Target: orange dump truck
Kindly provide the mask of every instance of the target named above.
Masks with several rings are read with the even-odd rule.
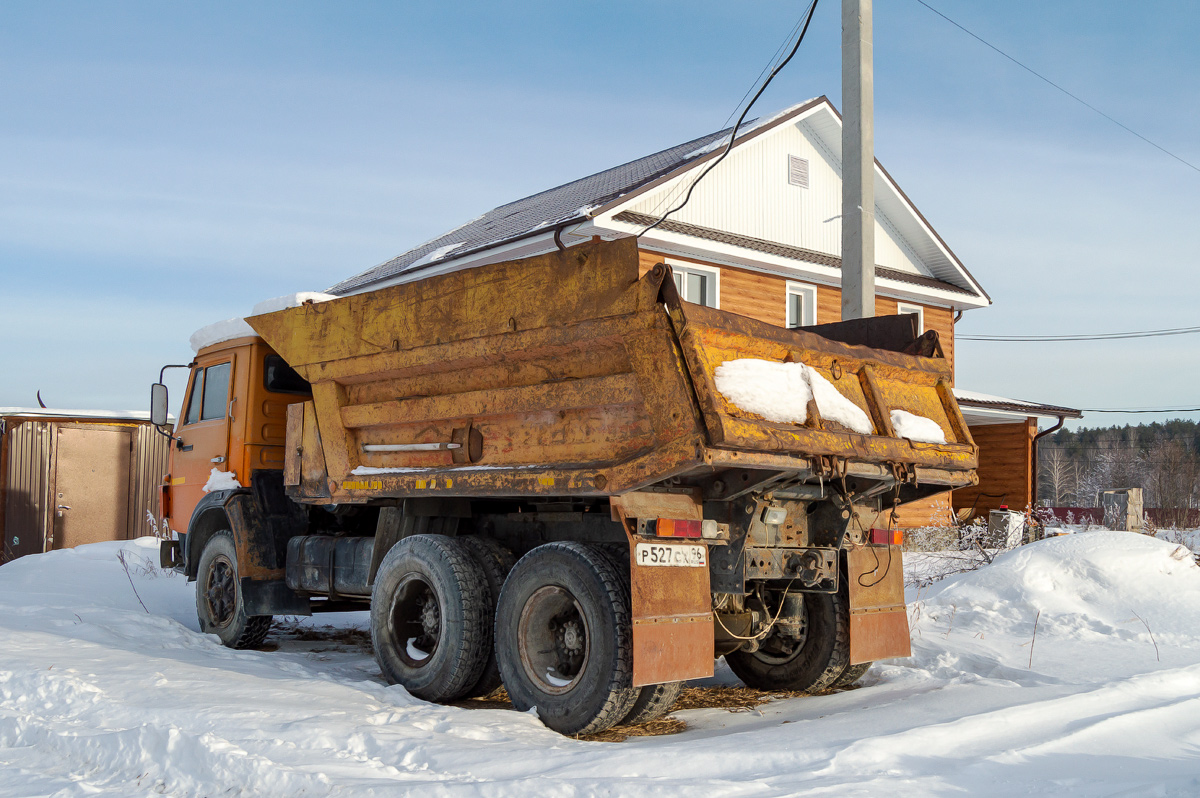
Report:
[[[670,268],[662,264],[640,275],[635,241],[580,245],[554,254],[467,270],[247,318],[256,333],[202,348],[194,361],[163,495],[164,513],[179,535],[163,545],[163,561],[196,580],[200,625],[234,647],[261,643],[273,615],[369,608],[375,654],[385,677],[424,699],[443,701],[487,694],[503,684],[518,710],[535,706],[546,725],[570,735],[655,718],[670,709],[683,680],[710,675],[720,656],[748,686],[816,691],[858,678],[873,660],[910,654],[899,535],[891,521],[896,505],[975,481],[976,450],[950,391],[951,371],[932,332],[917,337],[913,319],[899,316],[788,330],[680,300]],[[162,421],[166,390],[157,385],[153,403]]]

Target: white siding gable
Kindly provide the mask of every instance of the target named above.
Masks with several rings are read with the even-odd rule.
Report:
[[[840,256],[841,240],[841,163],[820,137],[803,118],[781,125],[737,147],[697,185],[687,206],[671,215],[673,220]],[[903,272],[933,276],[933,272],[923,263],[889,216],[876,204],[876,264]],[[636,199],[627,209],[655,217],[679,203],[702,166]],[[789,182],[789,156],[808,160],[808,189]]]

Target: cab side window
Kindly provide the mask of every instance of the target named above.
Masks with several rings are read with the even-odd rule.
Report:
[[[226,414],[231,372],[231,363],[227,362],[211,366],[196,372],[189,398],[185,424],[224,418]]]
[[[231,369],[231,364],[227,362],[217,365],[211,366],[205,369],[205,381],[201,414],[201,421],[224,418],[226,414],[228,400]]]
[[[184,423],[189,424],[196,423],[199,419],[203,380],[203,370],[197,370],[194,374],[192,388],[189,396],[188,407]]]

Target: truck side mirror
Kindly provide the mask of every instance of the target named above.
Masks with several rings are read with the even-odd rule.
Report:
[[[152,424],[160,427],[168,424],[168,390],[166,385],[161,383],[153,383],[151,389],[151,396],[150,419]]]

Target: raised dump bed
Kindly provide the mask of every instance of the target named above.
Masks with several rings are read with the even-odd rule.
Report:
[[[922,485],[955,486],[971,483],[977,454],[950,390],[951,368],[944,359],[850,345],[804,330],[786,330],[737,315],[680,301],[664,264],[640,275],[633,240],[575,248],[565,253],[487,266],[248,319],[261,336],[313,385],[313,403],[290,408],[289,427],[303,446],[289,450],[285,481],[303,497],[341,503],[420,495],[475,496],[580,496],[621,494],[673,479],[714,477],[721,469],[753,467],[798,476],[832,472],[873,476],[907,469]],[[900,437],[893,426],[894,410],[939,431],[945,444]],[[901,330],[897,348],[915,343],[909,320],[878,319]],[[800,412],[784,418],[772,412],[799,403]]]

